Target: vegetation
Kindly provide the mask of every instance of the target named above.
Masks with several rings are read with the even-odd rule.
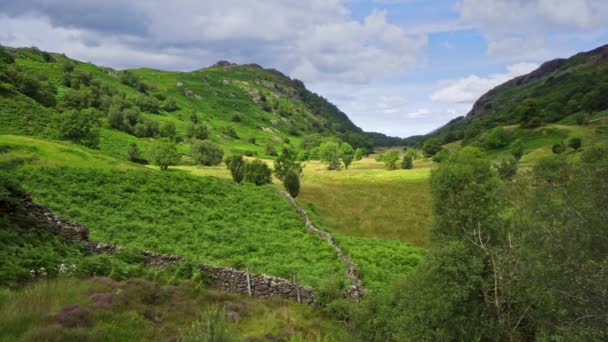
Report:
[[[264,162],[258,159],[251,161],[245,165],[245,175],[244,177],[245,181],[252,183],[259,186],[261,185],[268,184],[272,182],[272,171],[268,165]]]
[[[159,166],[161,170],[167,170],[169,166],[175,165],[179,162],[180,156],[178,152],[175,144],[167,141],[158,140],[150,146],[149,153],[149,158],[151,162],[155,165]]]
[[[229,157],[225,161],[227,166],[230,171],[232,178],[235,183],[240,184],[245,176],[246,166],[246,162],[241,155],[234,155]]]
[[[295,171],[291,170],[286,175],[284,180],[284,184],[285,188],[293,198],[297,197],[300,191],[300,177]]]
[[[220,164],[222,161],[224,152],[221,148],[212,142],[208,140],[202,141],[196,141],[192,144],[191,149],[191,155],[192,159],[195,163],[209,166],[214,165]]]

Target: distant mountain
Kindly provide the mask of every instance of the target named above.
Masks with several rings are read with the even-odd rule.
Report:
[[[468,128],[470,136],[484,129],[502,125],[519,124],[533,126],[556,122],[577,113],[590,114],[597,111],[608,109],[608,49],[608,44],[593,50],[577,54],[567,59],[556,59],[545,63],[531,73],[517,77],[494,88],[479,98],[466,116],[457,118],[426,137],[439,137],[446,143],[465,138]]]

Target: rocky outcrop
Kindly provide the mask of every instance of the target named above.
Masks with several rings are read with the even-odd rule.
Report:
[[[307,214],[297,203],[294,198],[290,196],[290,194],[285,191],[279,191],[280,194],[287,199],[292,206],[300,215],[304,220],[306,229],[319,236],[330,244],[337,253],[338,256],[342,261],[345,267],[345,275],[350,281],[350,285],[346,292],[347,297],[357,299],[361,298],[365,295],[366,290],[363,286],[361,281],[358,276],[359,272],[357,266],[350,256],[345,253],[338,244],[330,233],[321,230],[315,227]]]

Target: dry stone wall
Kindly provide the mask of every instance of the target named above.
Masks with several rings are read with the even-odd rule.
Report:
[[[261,298],[278,297],[306,304],[313,305],[316,301],[313,288],[302,286],[283,278],[262,274],[256,274],[234,269],[202,264],[198,267],[203,273],[209,276],[212,281],[212,286],[223,291],[248,295]],[[71,242],[81,242],[88,243],[93,253],[115,253],[120,247],[112,244],[90,241],[88,229],[83,225],[59,218],[49,209],[34,203],[28,196],[24,201],[24,205],[29,212],[37,217],[40,221],[48,223],[49,227],[52,229],[66,241]],[[186,261],[183,257],[146,251],[144,255],[144,262],[146,266],[155,267],[162,267],[174,263],[180,263]]]

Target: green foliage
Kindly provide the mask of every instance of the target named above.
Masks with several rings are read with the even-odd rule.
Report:
[[[128,147],[128,159],[133,162],[136,162],[140,160],[140,152],[138,147],[136,143],[130,143]]]
[[[432,157],[442,149],[440,141],[437,139],[428,139],[424,144],[422,148],[423,154],[424,152],[425,157]]]
[[[168,97],[163,103],[162,105],[162,109],[168,112],[173,112],[177,110],[178,108],[178,106],[176,100],[172,97]]]
[[[228,126],[224,129],[224,133],[228,136],[234,139],[239,139],[239,137],[236,131],[233,126]]]
[[[251,162],[247,163],[245,167],[245,181],[252,183],[259,186],[261,185],[268,184],[272,182],[272,171],[266,163],[258,159],[256,159]]]
[[[354,159],[356,161],[361,161],[364,155],[364,150],[362,148],[358,148],[355,150]]]
[[[242,155],[233,155],[224,160],[227,166],[235,183],[240,184],[245,176],[246,166],[246,161],[244,160]]]
[[[495,166],[499,176],[503,180],[509,180],[513,178],[517,174],[518,164],[518,160],[513,157],[508,157],[510,158],[505,158],[499,161]]]
[[[516,160],[520,160],[524,154],[524,146],[521,140],[518,139],[512,144],[511,149],[510,151],[512,155]]]
[[[301,163],[298,160],[296,151],[290,147],[284,147],[281,153],[275,161],[274,164],[274,172],[276,177],[281,180],[284,180],[288,173],[293,172],[299,177],[301,175],[303,167]]]
[[[270,156],[277,156],[278,154],[276,149],[274,145],[272,144],[267,144],[266,146],[265,153]]]
[[[186,128],[186,137],[201,140],[205,140],[209,138],[209,132],[207,126],[203,124],[193,123],[189,123]]]
[[[582,126],[587,125],[589,122],[589,116],[586,114],[582,112],[580,112],[576,114],[575,113],[574,117],[576,124]]]
[[[538,103],[535,99],[526,99],[517,106],[515,112],[519,119],[523,128],[532,128],[539,127],[542,122],[540,116],[541,115]]]
[[[293,170],[289,170],[284,179],[284,186],[285,188],[293,198],[297,197],[300,191],[300,175],[296,172]]]
[[[391,150],[383,154],[382,159],[384,163],[386,168],[390,170],[394,170],[397,169],[397,164],[400,157],[399,151],[395,150]]]
[[[566,151],[566,147],[563,142],[561,142],[554,144],[552,147],[552,152],[555,154],[560,154]]]
[[[333,142],[324,142],[319,147],[319,156],[320,160],[328,165],[328,170],[337,170],[341,167],[340,158],[340,144]]]
[[[432,156],[432,160],[437,163],[440,163],[444,161],[448,158],[449,158],[450,154],[449,150],[445,149],[446,148],[441,148],[441,150],[434,155]]]
[[[577,137],[576,137],[568,140],[568,146],[576,151],[578,151],[582,145],[582,139]]]
[[[486,148],[491,149],[497,149],[502,148],[508,145],[510,138],[508,133],[505,129],[501,127],[497,127],[489,131],[484,137],[483,143]]]
[[[97,127],[97,119],[94,113],[88,110],[81,111],[75,110],[70,110],[58,115],[56,119],[56,124],[60,139],[61,138],[75,142],[91,148],[97,148],[99,144],[99,131]]]
[[[202,140],[204,141],[196,140],[191,145],[191,155],[192,159],[195,163],[209,166],[214,165],[220,164],[222,161],[224,153],[221,147],[208,140]]]
[[[161,170],[167,170],[169,166],[176,165],[180,160],[180,155],[175,144],[169,141],[157,140],[149,147],[149,158],[152,164],[159,166]]]
[[[342,143],[340,146],[340,158],[346,169],[348,169],[349,165],[351,164],[355,157],[355,151],[352,147],[352,146],[347,143]]]
[[[170,121],[165,121],[160,127],[159,135],[162,137],[168,138],[172,140],[175,138],[176,134],[176,127],[174,122]]]
[[[405,154],[402,160],[401,168],[404,169],[413,169],[413,159],[411,155],[409,155]]]

